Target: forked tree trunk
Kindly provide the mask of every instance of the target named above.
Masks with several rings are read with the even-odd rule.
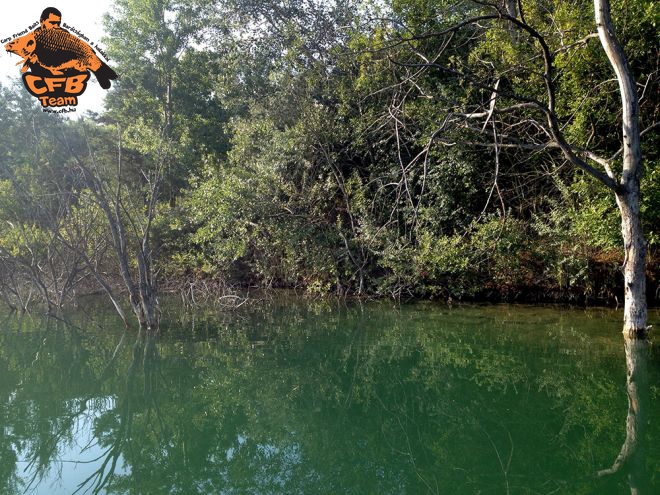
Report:
[[[616,195],[621,216],[624,247],[624,295],[625,299],[624,310],[624,336],[629,339],[645,338],[647,334],[647,310],[645,273],[646,247],[640,219],[640,182],[642,171],[641,139],[639,125],[639,109],[636,85],[622,48],[615,36],[610,14],[609,0],[594,0],[595,19],[601,44],[615,72],[619,86],[622,103],[623,137],[623,169],[619,190]]]

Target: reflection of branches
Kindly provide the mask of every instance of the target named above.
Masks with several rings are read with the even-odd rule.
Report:
[[[99,376],[94,387],[86,396],[77,400],[78,407],[61,417],[54,426],[54,431],[50,433],[46,439],[34,446],[34,450],[26,459],[27,464],[23,471],[35,470],[26,485],[26,490],[30,489],[36,481],[43,479],[52,458],[57,454],[58,445],[73,429],[76,422],[88,409],[87,405],[90,400],[98,395],[101,386],[110,375],[110,371],[117,358],[119,350],[123,344],[126,333],[124,332],[110,359]],[[64,323],[76,341],[80,342],[79,333],[80,328],[64,319],[50,313],[48,322]],[[36,351],[34,359],[30,365],[34,367],[39,358],[46,343],[46,339],[42,339]]]
[[[649,341],[645,339],[625,339],[625,349],[627,369],[627,381],[626,386],[628,398],[628,411],[626,421],[626,438],[618,455],[611,467],[598,472],[599,477],[615,474],[622,469],[627,472],[632,494],[645,492],[644,487],[647,483],[645,469],[645,439],[647,418],[649,402],[649,386],[647,366],[649,351]]]
[[[504,478],[506,490],[507,495],[510,494],[509,478],[508,475],[513,455],[514,447],[513,440],[509,431],[502,425],[505,429],[509,438],[510,448],[509,456],[505,465],[498,449],[490,434],[488,432],[483,426],[479,425],[480,429],[481,429],[488,439],[495,452]]]
[[[374,391],[374,398],[379,402],[381,406],[396,422],[405,441],[405,450],[402,450],[396,446],[390,443],[386,436],[382,438],[390,445],[390,449],[403,455],[407,458],[418,479],[426,486],[428,493],[440,493],[438,481],[435,475],[431,474],[427,475],[433,479],[427,479],[427,476],[417,464],[416,456],[413,447],[408,430],[414,427],[417,429],[418,436],[421,441],[421,435],[415,418],[407,413],[407,404],[409,401],[406,391],[406,387],[399,376],[395,376],[399,391],[402,397],[402,405],[397,404],[398,397],[396,395],[390,408],[388,407],[378,393]],[[430,485],[432,481],[435,486]]]
[[[57,426],[55,432],[51,434],[41,443],[35,447],[34,452],[30,457],[24,470],[27,471],[36,466],[33,474],[27,483],[26,487],[26,491],[30,489],[35,482],[42,479],[50,464],[50,459],[55,457],[59,443],[71,430],[77,418],[87,409],[86,400],[81,400],[79,408],[75,411],[64,416]]]
[[[98,457],[94,461],[103,460],[100,466],[92,474],[79,484],[77,489],[74,493],[91,491],[94,495],[100,493],[114,476],[119,459],[131,437],[134,411],[132,402],[138,371],[141,365],[144,375],[144,383],[143,394],[155,411],[162,426],[162,420],[158,406],[153,395],[154,381],[154,373],[157,368],[158,353],[155,344],[156,332],[140,330],[136,341],[133,347],[132,359],[126,374],[125,391],[125,398],[119,412],[120,418],[120,425],[109,447]]]

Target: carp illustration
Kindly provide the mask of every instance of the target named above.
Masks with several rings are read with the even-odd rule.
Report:
[[[115,71],[99,58],[91,47],[83,40],[63,29],[46,29],[38,28],[38,29],[16,38],[5,45],[5,49],[9,52],[19,55],[23,59],[15,65],[24,64],[20,72],[26,72],[28,68],[38,66],[49,71],[53,75],[62,75],[66,71],[71,70],[79,72],[90,70],[94,73],[101,87],[107,90],[111,85],[110,81],[117,78]]]

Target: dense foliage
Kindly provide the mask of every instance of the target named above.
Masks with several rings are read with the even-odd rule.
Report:
[[[160,281],[212,279],[239,285],[302,287],[309,292],[402,297],[552,299],[613,302],[620,295],[621,235],[614,197],[584,173],[568,166],[557,151],[539,144],[544,138],[531,110],[485,125],[456,117],[464,110],[488,109],[493,84],[500,89],[503,103],[543,97],[541,61],[521,34],[504,21],[469,26],[445,36],[437,34],[459,21],[482,13],[483,5],[432,0],[270,2],[263,0],[118,0],[106,19],[108,51],[121,77],[107,97],[107,110],[82,122],[64,121],[38,113],[20,88],[2,88],[0,118],[5,131],[0,150],[0,284],[5,301],[22,307],[37,294],[57,306],[97,281],[111,290],[119,277],[112,250],[112,229],[105,226],[98,189],[104,183],[131,238],[126,249],[136,253],[130,268],[137,271],[141,255],[151,257]],[[554,55],[557,110],[563,131],[571,142],[610,157],[619,152],[621,119],[616,81],[594,33],[591,2],[522,1],[526,21],[545,37]],[[613,19],[639,86],[645,165],[642,212],[649,251],[650,299],[657,293],[657,253],[660,242],[660,171],[656,122],[660,116],[658,93],[658,2],[614,2]]]

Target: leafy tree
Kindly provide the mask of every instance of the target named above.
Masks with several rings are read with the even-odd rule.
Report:
[[[406,47],[394,64],[398,67],[399,81],[393,88],[395,92],[409,100],[425,97],[437,100],[442,111],[441,123],[426,137],[429,148],[436,141],[449,145],[454,141],[446,131],[450,126],[467,128],[469,138],[494,150],[496,173],[494,189],[498,190],[498,177],[506,148],[522,150],[556,150],[567,163],[593,177],[613,193],[621,214],[625,257],[624,270],[625,307],[624,326],[626,335],[646,335],[646,311],[645,272],[646,246],[642,232],[639,195],[642,166],[639,120],[639,98],[634,73],[613,33],[609,2],[595,2],[596,25],[603,50],[599,56],[604,60],[606,55],[616,72],[621,100],[614,105],[623,112],[619,126],[623,125],[622,148],[606,159],[607,147],[589,141],[569,143],[565,128],[573,122],[570,104],[577,108],[583,103],[575,98],[563,99],[565,88],[589,93],[591,86],[581,81],[581,86],[558,84],[570,61],[570,55],[594,36],[585,37],[582,30],[587,24],[582,16],[575,23],[564,8],[551,2],[505,6],[495,3],[462,4],[456,8],[439,3],[448,13],[435,24],[418,26],[416,2],[401,2],[394,5],[394,16],[399,15],[390,43],[400,52],[399,46]],[[457,80],[459,86],[464,86],[461,97],[445,98],[443,94],[436,95],[429,72],[438,72],[443,77]],[[407,108],[416,107],[414,102],[392,106],[397,122],[405,122]],[[639,34],[644,36],[649,22],[647,18]],[[647,84],[657,84],[649,73]],[[603,137],[598,140],[601,144],[609,141]],[[656,125],[650,121],[648,131]],[[644,49],[633,54],[648,53]],[[652,113],[657,104],[651,103]]]
[[[106,16],[108,54],[116,63],[121,76],[116,89],[108,95],[108,110],[103,119],[121,126],[126,134],[124,145],[140,154],[148,167],[164,167],[164,195],[173,204],[191,172],[197,170],[209,155],[221,154],[227,145],[221,127],[227,117],[213,96],[213,84],[219,61],[198,47],[206,42],[209,2],[202,0],[171,1],[167,0],[121,0],[115,3],[113,12]]]

